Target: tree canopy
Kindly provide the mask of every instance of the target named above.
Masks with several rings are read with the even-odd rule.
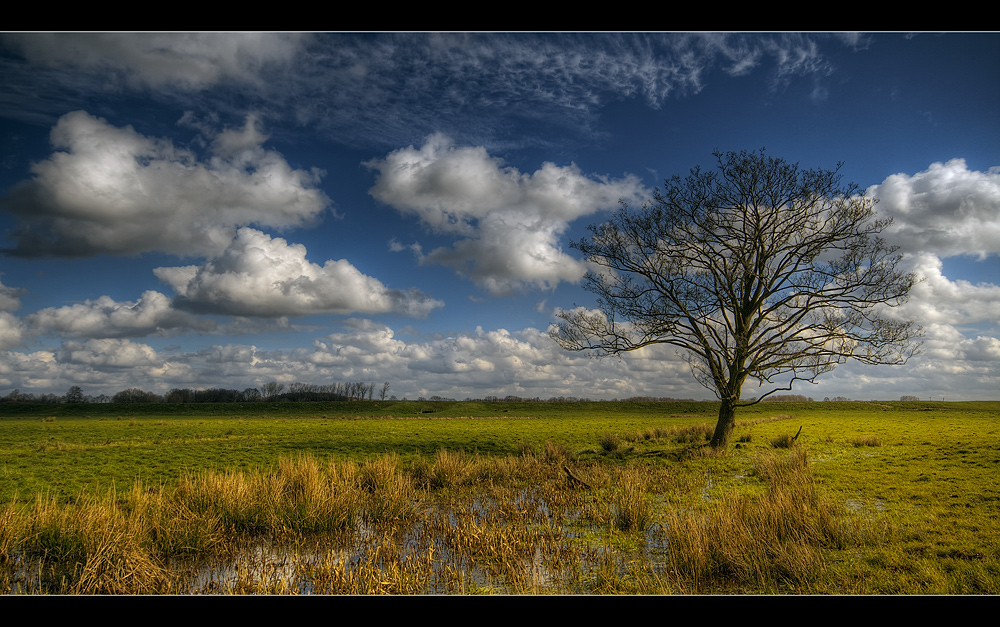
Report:
[[[696,379],[720,398],[721,406],[712,446],[727,446],[738,406],[755,403],[780,390],[791,390],[794,381],[811,381],[850,359],[869,364],[903,364],[918,349],[919,328],[895,315],[894,308],[904,302],[917,277],[900,269],[900,255],[879,236],[892,220],[875,215],[875,199],[860,194],[854,184],[842,185],[839,169],[805,169],[761,152],[716,152],[717,167],[712,170],[693,169],[687,178],[673,177],[637,210],[624,203],[610,221],[590,227],[590,237],[574,243],[594,269],[585,276],[585,287],[598,296],[598,310],[577,309],[560,312],[561,323],[550,328],[550,335],[565,348],[614,355],[656,344],[674,345],[686,358]],[[771,389],[751,400],[742,400],[742,388],[749,378]]]

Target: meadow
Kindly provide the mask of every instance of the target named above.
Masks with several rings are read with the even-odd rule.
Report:
[[[0,589],[9,593],[216,594],[552,594],[997,594],[1000,581],[1000,402],[766,402],[740,412],[732,446],[721,454],[706,447],[718,406],[700,402],[604,402],[584,403],[368,401],[343,403],[0,405]]]

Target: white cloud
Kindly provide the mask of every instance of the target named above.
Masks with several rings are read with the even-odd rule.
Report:
[[[1000,364],[1000,339],[989,337],[980,336],[972,340],[968,340],[963,347],[964,349],[964,359],[977,362],[988,362],[994,364]]]
[[[456,147],[448,137],[438,134],[429,137],[421,148],[408,147],[391,152],[385,159],[368,161],[365,165],[379,173],[371,196],[405,213],[415,214],[432,232],[463,237],[451,247],[441,247],[419,257],[424,263],[437,263],[452,267],[492,293],[503,294],[530,288],[548,289],[563,281],[576,282],[584,273],[585,265],[562,251],[558,241],[572,220],[615,207],[620,199],[638,202],[649,195],[636,176],[612,179],[585,176],[576,165],[560,166],[547,162],[531,175],[504,165],[501,159],[490,156],[484,147]]]
[[[912,319],[921,325],[964,325],[984,323],[996,324],[998,320],[997,313],[1000,309],[1000,285],[989,283],[974,284],[964,280],[951,280],[942,274],[942,261],[931,252],[905,257],[904,262],[923,280],[911,289],[910,301],[899,307],[895,315]]]
[[[15,186],[3,199],[0,208],[19,217],[21,227],[13,233],[18,243],[12,254],[27,256],[84,256],[102,253],[127,254],[156,251],[187,255],[216,254],[226,247],[236,227],[253,224],[278,228],[309,225],[328,207],[329,199],[316,187],[322,172],[294,170],[279,153],[261,147],[266,137],[258,131],[256,118],[249,116],[243,129],[224,131],[215,138],[214,148],[206,161],[166,139],[144,137],[130,126],[118,128],[81,110],[64,115],[52,130],[51,141],[57,152],[32,167],[34,177]]]
[[[199,266],[162,267],[154,269],[156,276],[173,288],[177,294],[175,305],[195,312],[264,317],[295,316],[322,313],[344,314],[351,313],[381,313],[392,312],[421,318],[443,304],[415,290],[404,291],[389,289],[375,278],[364,275],[346,260],[327,261],[322,267],[306,260],[306,248],[249,228],[241,228],[223,253]]]
[[[71,341],[63,342],[61,348],[56,353],[57,360],[62,363],[84,365],[98,369],[113,368],[144,368],[161,365],[163,360],[158,356],[153,348],[145,344],[133,342],[127,339],[91,339],[83,342]]]
[[[23,392],[63,394],[70,385],[81,385],[87,394],[113,394],[126,388],[137,387],[153,391],[177,381],[195,382],[191,368],[186,364],[163,358],[150,346],[125,339],[92,339],[84,341],[66,341],[56,350],[41,350],[30,353],[4,352],[0,358],[0,388],[20,388]]]
[[[944,163],[933,163],[927,169],[912,176],[902,173],[891,175],[880,184],[869,188],[868,193],[879,199],[878,210],[880,214],[894,217],[894,223],[885,235],[907,252],[930,252],[942,257],[967,254],[984,258],[989,255],[1000,254],[1000,167],[991,167],[985,172],[970,170],[964,159],[953,159]]]
[[[434,336],[406,341],[396,337],[391,328],[365,320],[354,320],[347,331],[321,338],[311,350],[299,349],[288,356],[315,373],[332,370],[351,380],[389,381],[395,393],[411,397],[434,395],[457,398],[489,394],[534,397],[569,396],[603,398],[653,394],[702,397],[706,394],[691,380],[687,364],[666,351],[644,350],[616,359],[592,359],[583,354],[564,351],[543,332],[533,328],[512,332],[505,329],[485,330],[481,328],[447,337]]]
[[[211,320],[199,319],[189,313],[175,309],[168,297],[161,293],[151,290],[146,292],[136,302],[118,302],[106,296],[69,306],[43,309],[27,317],[28,323],[34,331],[58,334],[65,337],[89,338],[118,338],[168,334],[172,331],[209,331],[216,328],[216,323]]]
[[[12,33],[3,35],[3,41],[36,66],[100,72],[108,82],[121,78],[134,87],[165,87],[200,90],[227,80],[260,85],[263,80],[262,73],[266,70],[288,67],[302,48],[306,37],[301,35],[278,33]]]
[[[22,344],[25,338],[25,328],[23,322],[15,316],[5,311],[0,311],[0,350],[4,350],[15,347]]]
[[[56,384],[59,379],[59,368],[51,351],[38,351],[31,353],[25,353],[10,351],[0,355],[0,386],[10,389],[17,388],[35,393],[53,391],[57,389]]]
[[[24,290],[8,287],[0,283],[0,350],[5,350],[22,344],[25,338],[25,326],[22,321],[9,312],[18,310],[21,306],[20,297]]]

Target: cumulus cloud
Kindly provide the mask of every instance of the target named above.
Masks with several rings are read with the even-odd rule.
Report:
[[[175,306],[195,312],[260,317],[297,316],[321,313],[393,313],[421,317],[444,304],[415,290],[403,291],[388,288],[375,278],[364,275],[346,260],[328,261],[322,266],[307,261],[305,247],[272,237],[255,229],[242,227],[223,253],[199,266],[163,267],[153,269],[156,276],[176,291]]]
[[[461,237],[452,247],[440,247],[424,255],[421,249],[413,247],[422,262],[449,265],[495,295],[531,288],[549,289],[562,281],[577,281],[585,271],[584,264],[563,252],[558,241],[572,220],[615,207],[620,199],[637,202],[649,195],[635,175],[619,179],[585,176],[576,165],[560,166],[547,162],[534,173],[524,173],[489,155],[484,147],[457,147],[446,135],[434,134],[420,148],[408,147],[391,152],[385,159],[368,161],[365,165],[378,173],[376,184],[369,191],[374,198],[405,213],[416,215],[431,232]]]
[[[3,42],[36,66],[99,73],[108,81],[122,81],[133,87],[168,87],[192,90],[201,90],[227,80],[243,83],[262,84],[264,72],[289,67],[307,39],[302,35],[278,33],[10,33],[3,35]]]
[[[145,344],[133,342],[127,339],[91,339],[83,342],[71,341],[63,342],[61,348],[56,353],[57,360],[62,363],[83,365],[99,368],[143,368],[160,365],[162,361],[153,348]]]
[[[43,309],[28,316],[27,321],[33,330],[45,333],[54,333],[65,337],[86,338],[112,338],[141,337],[151,335],[166,335],[174,331],[212,331],[217,325],[211,320],[197,318],[189,313],[175,309],[170,299],[162,293],[150,290],[145,292],[136,302],[118,302],[106,296],[69,306]]]
[[[1000,364],[1000,339],[992,337],[979,336],[972,340],[967,340],[964,344],[964,358],[970,361],[974,361],[989,362],[993,364]]]
[[[51,132],[51,142],[56,151],[47,159],[32,166],[33,178],[15,185],[0,203],[0,209],[17,216],[21,224],[13,233],[17,246],[8,253],[21,256],[85,256],[103,253],[128,254],[156,251],[185,255],[217,254],[227,246],[236,227],[251,224],[281,228],[311,224],[327,207],[330,199],[316,187],[323,172],[294,170],[279,153],[262,148],[266,137],[257,129],[257,120],[250,115],[242,129],[224,131],[215,138],[208,158],[202,161],[191,151],[175,146],[170,140],[143,136],[130,126],[119,128],[82,110],[63,115]]]
[[[909,301],[898,308],[895,315],[909,318],[924,326],[935,325],[964,325],[997,322],[997,313],[1000,309],[1000,286],[992,283],[974,284],[965,280],[951,280],[942,273],[943,264],[938,256],[931,253],[922,253],[908,257],[905,262],[922,280],[912,288]]]
[[[966,254],[975,255],[982,259],[989,255],[1000,254],[1000,167],[991,167],[985,172],[970,170],[964,159],[953,159],[944,163],[933,163],[926,170],[911,176],[903,173],[891,175],[880,184],[870,187],[867,193],[879,199],[878,212],[894,217],[894,223],[885,234],[905,252],[930,252],[942,257]]]

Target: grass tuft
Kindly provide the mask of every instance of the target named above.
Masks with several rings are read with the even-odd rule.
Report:
[[[645,531],[652,521],[652,511],[646,496],[646,486],[645,477],[639,469],[631,469],[618,477],[618,483],[612,495],[613,509],[613,524],[616,529],[624,532]]]
[[[600,445],[602,450],[606,453],[612,454],[618,452],[621,446],[621,438],[616,434],[609,432],[605,432],[600,439]]]
[[[770,444],[772,448],[788,449],[793,447],[796,441],[795,436],[788,434],[782,434],[771,439]]]
[[[764,494],[729,493],[706,508],[698,511],[677,509],[668,511],[666,524],[670,538],[670,564],[691,593],[715,589],[757,589],[771,592],[792,590],[809,591],[825,569],[822,551],[826,546],[844,544],[849,529],[838,521],[839,510],[816,489],[804,449],[796,448],[790,456],[764,455],[755,462],[755,473],[770,486]]]
[[[877,436],[859,436],[851,439],[850,442],[854,447],[879,447],[883,445]]]

